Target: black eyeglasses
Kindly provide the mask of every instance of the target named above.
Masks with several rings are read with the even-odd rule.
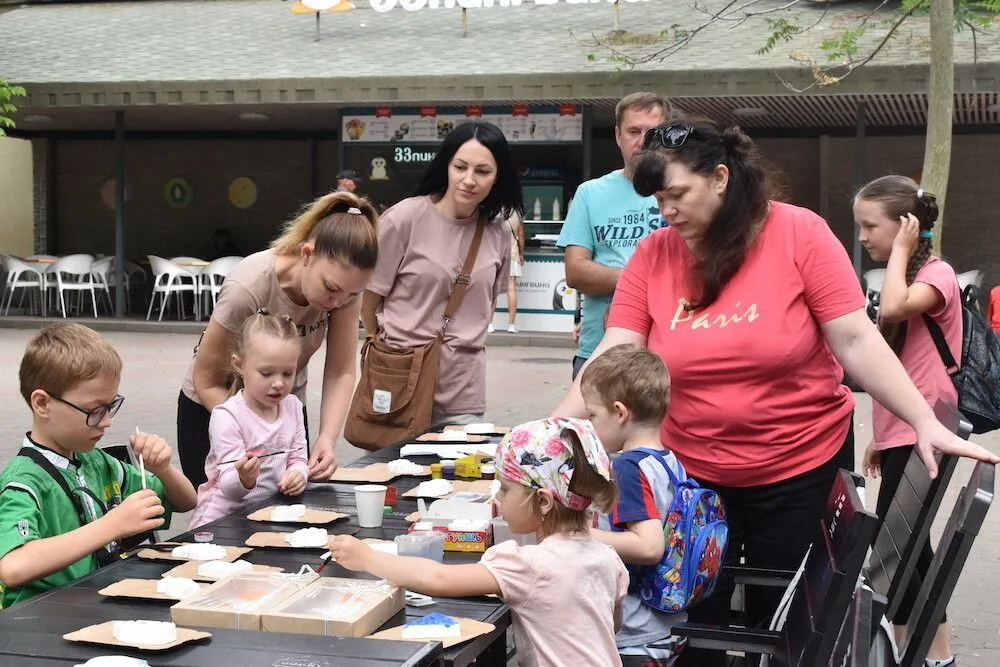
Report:
[[[88,410],[74,404],[53,393],[47,393],[50,397],[86,415],[86,424],[90,427],[97,427],[106,416],[114,417],[119,410],[124,400],[123,396],[117,395],[111,403]]]
[[[696,133],[693,127],[689,125],[674,124],[668,126],[652,128],[647,131],[643,139],[642,149],[646,150],[652,147],[654,143],[658,142],[663,148],[671,149],[675,149],[684,145],[687,140],[691,135]]]

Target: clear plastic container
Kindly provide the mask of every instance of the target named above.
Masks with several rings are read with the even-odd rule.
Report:
[[[388,596],[389,585],[375,585],[370,581],[359,580],[355,586],[341,581],[320,583],[306,594],[281,608],[281,613],[317,616],[329,619],[351,618],[357,615],[364,609],[370,607]]]
[[[446,535],[443,531],[429,530],[424,530],[396,536],[394,539],[398,555],[428,558],[443,563],[443,548]]]
[[[495,545],[508,540],[513,540],[521,546],[536,544],[537,542],[536,536],[532,533],[526,534],[516,534],[511,531],[508,523],[501,517],[496,517],[491,520],[493,535],[493,544]]]
[[[293,577],[269,575],[254,575],[250,574],[236,577],[198,598],[193,598],[188,601],[188,606],[206,609],[226,609],[244,613],[261,612],[274,602],[292,594],[307,584],[310,579]]]

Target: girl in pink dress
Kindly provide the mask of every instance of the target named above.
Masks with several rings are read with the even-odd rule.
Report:
[[[211,445],[205,466],[207,481],[198,488],[198,504],[189,526],[194,528],[235,512],[242,511],[279,492],[291,496],[300,495],[306,487],[308,470],[302,403],[292,392],[300,346],[296,325],[288,317],[279,317],[259,311],[246,320],[238,337],[232,363],[236,378],[230,398],[212,411],[209,430]]]

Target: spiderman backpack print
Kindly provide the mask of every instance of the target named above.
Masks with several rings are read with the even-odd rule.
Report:
[[[699,600],[708,596],[713,592],[721,571],[729,534],[726,512],[719,495],[710,489],[702,488],[692,477],[680,482],[660,451],[642,448],[642,451],[656,456],[667,472],[674,487],[674,495],[664,524],[665,552],[658,564],[642,568],[638,588],[639,599],[648,606],[666,613],[676,613],[686,610]]]

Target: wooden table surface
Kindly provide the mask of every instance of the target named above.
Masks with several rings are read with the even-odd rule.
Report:
[[[493,623],[497,630],[443,651],[439,642],[420,643],[205,628],[213,638],[162,652],[143,652],[64,641],[62,634],[109,620],[170,620],[169,603],[123,598],[103,598],[97,591],[124,578],[156,579],[177,563],[144,560],[132,557],[102,569],[67,586],[0,612],[0,665],[75,665],[95,656],[127,652],[146,659],[155,666],[324,667],[347,665],[360,667],[398,665],[464,667],[468,665],[502,666],[506,664],[506,630],[510,624],[510,609],[500,600],[488,597],[454,599],[437,597],[435,605],[417,608],[408,606],[380,628],[390,628],[433,611]],[[351,515],[325,527],[332,534],[357,532],[357,537],[391,540],[409,527],[403,518],[416,509],[416,500],[398,498],[395,512],[377,529],[359,529],[352,484],[312,484],[298,500],[277,497],[260,504],[261,508],[276,503],[305,502],[306,506],[333,509]],[[261,531],[290,531],[302,526],[250,521],[245,517],[257,507],[198,528],[214,531],[216,544],[241,546],[251,533]],[[255,549],[243,558],[249,562],[283,567],[287,571],[297,571],[302,564],[318,567],[322,550]],[[398,458],[399,446],[361,457],[352,467]],[[333,562],[323,571],[322,576],[369,578],[367,574],[350,572]],[[403,476],[393,481],[400,495],[423,480]],[[446,562],[478,562],[479,554],[445,553]],[[174,539],[191,542],[190,532]],[[434,461],[423,456],[415,461],[425,463]]]

